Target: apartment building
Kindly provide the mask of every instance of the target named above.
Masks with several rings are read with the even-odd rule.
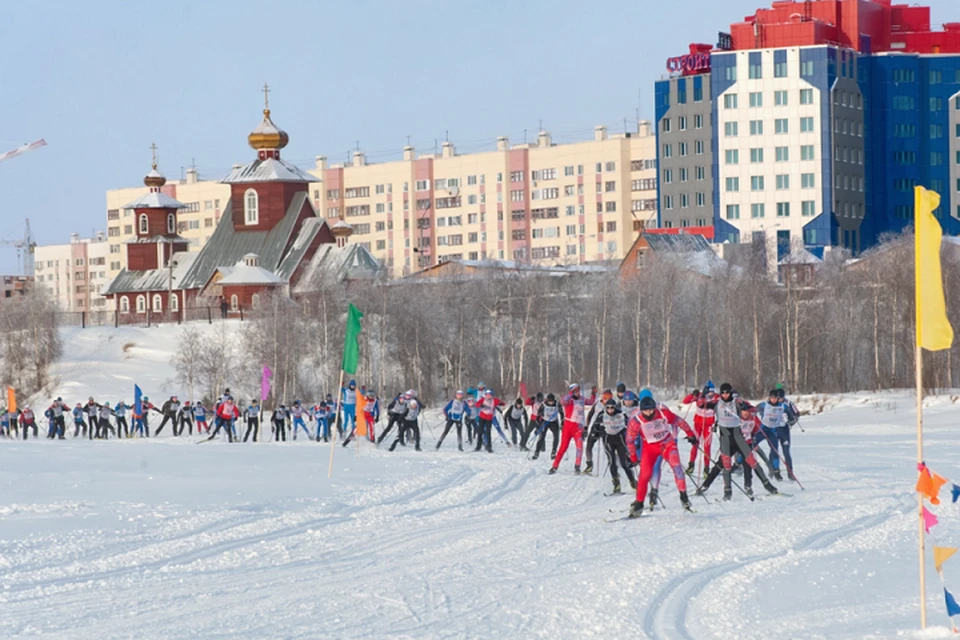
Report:
[[[100,289],[111,280],[108,267],[109,245],[106,235],[101,232],[90,238],[81,238],[78,233],[71,234],[70,243],[40,246],[35,247],[35,287],[48,293],[64,311],[79,311],[104,310],[108,308],[107,301],[100,294]]]

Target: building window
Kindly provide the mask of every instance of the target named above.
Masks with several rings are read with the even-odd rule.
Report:
[[[148,218],[146,214],[141,214],[139,217],[139,225],[138,229],[140,234],[149,234],[149,225]]]
[[[789,147],[775,147],[775,158],[776,162],[789,162]]]
[[[725,109],[736,109],[738,106],[738,94],[725,94],[723,102]]]
[[[774,78],[783,78],[787,77],[787,62],[775,62],[774,69]]]
[[[751,163],[764,163],[764,152],[763,148],[750,148],[750,159]]]
[[[740,205],[726,205],[726,220],[735,220],[740,218]]]
[[[725,80],[735,82],[737,79],[737,70],[736,59],[734,58],[731,65],[725,67]]]
[[[153,299],[153,311],[156,313],[162,312],[162,296],[159,294],[154,294]]]
[[[814,145],[802,145],[801,148],[801,161],[811,161],[815,159]]]
[[[811,217],[815,215],[815,209],[816,205],[815,201],[803,201],[801,204],[801,210],[802,216],[807,217]]]
[[[765,205],[762,203],[755,203],[751,205],[751,218],[765,218]]]
[[[126,296],[120,297],[119,309],[121,313],[129,313],[129,300]]]
[[[751,136],[763,135],[763,120],[752,120],[749,124]]]
[[[749,106],[752,108],[759,108],[763,106],[763,94],[760,92],[751,92],[749,95]]]
[[[230,308],[234,311],[238,311],[239,307],[239,302],[237,294],[232,294],[230,301]]]
[[[800,131],[809,133],[814,131],[814,117],[804,117],[800,119]]]
[[[739,177],[729,177],[725,179],[725,192],[739,192]]]
[[[762,79],[762,63],[758,60],[758,61],[749,63],[749,79]]]
[[[246,191],[244,195],[245,224],[250,225],[254,225],[258,224],[258,196],[257,191],[251,188]]]
[[[778,174],[776,177],[776,190],[788,190],[790,187],[790,176],[787,174]]]
[[[801,188],[806,189],[812,189],[816,187],[815,173],[805,173],[801,175]]]
[[[136,301],[136,307],[137,313],[146,313],[146,299],[144,295],[138,295]]]
[[[774,91],[775,99],[775,106],[788,106],[788,91],[784,90]]]
[[[785,134],[789,133],[788,119],[775,119],[775,134]]]
[[[177,312],[179,309],[179,299],[178,295],[171,295],[170,298],[170,312]]]
[[[730,165],[735,165],[739,163],[739,151],[735,149],[730,150],[725,150],[725,164]]]
[[[764,191],[765,181],[764,176],[751,176],[751,191]]]
[[[738,136],[738,122],[725,122],[724,126],[725,137],[734,137]]]
[[[176,233],[176,221],[175,214],[169,213],[167,217],[167,233],[172,234]]]
[[[702,166],[695,167],[695,172],[696,180],[701,181],[705,179],[705,168]]]
[[[790,203],[786,202],[781,202],[776,204],[777,212],[777,217],[789,217],[790,213]]]
[[[695,155],[703,155],[705,146],[704,141],[698,139],[695,143]]]
[[[813,77],[814,73],[814,63],[811,59],[810,61],[801,61],[800,70],[800,76],[804,78],[808,78]]]
[[[800,105],[809,105],[813,104],[813,89],[800,89]]]

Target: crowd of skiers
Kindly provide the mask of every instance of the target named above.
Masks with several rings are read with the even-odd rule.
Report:
[[[578,384],[571,384],[563,396],[542,392],[507,404],[481,383],[465,391],[458,390],[442,409],[444,424],[435,448],[439,450],[454,429],[459,450],[464,451],[464,441],[476,451],[493,452],[493,430],[507,446],[530,452],[533,461],[546,451],[547,436],[552,435],[550,474],[556,473],[572,441],[575,448],[574,472],[579,475],[586,442],[585,474],[593,473],[593,453],[597,443],[602,443],[615,494],[621,492],[620,471],[637,493],[629,514],[639,516],[648,498],[651,509],[657,502],[661,468],[664,461],[672,468],[683,507],[690,508],[685,479],[690,475],[699,493],[705,492],[719,476],[723,478],[723,499],[731,499],[734,468],[743,466],[743,492],[751,498],[754,475],[770,494],[778,491],[755,458],[761,457],[773,479],[782,481],[781,463],[789,480],[796,481],[790,447],[790,429],[800,414],[779,385],[756,407],[740,397],[728,382],[716,389],[711,381],[682,400],[695,413],[692,426],[654,398],[649,389],[634,393],[621,383],[600,393],[595,386],[587,397]],[[228,442],[241,441],[238,424],[245,428],[242,441],[258,441],[263,410],[256,399],[241,407],[228,390],[209,408],[201,402],[182,401],[174,394],[158,408],[145,395],[134,403],[97,403],[93,397],[71,408],[59,396],[44,412],[47,439],[65,439],[72,420],[74,438],[151,437],[150,412],[162,417],[152,436],[160,435],[169,423],[172,436],[192,436],[194,431],[212,441],[222,429]],[[273,441],[296,440],[299,432],[312,441],[329,442],[336,435],[346,447],[356,438],[358,409],[363,412],[367,439],[379,445],[396,429],[389,451],[410,443],[420,452],[423,404],[413,390],[398,393],[386,406],[386,426],[377,437],[381,403],[374,391],[359,387],[353,379],[341,389],[336,402],[331,394],[309,407],[297,399],[289,407],[282,403],[267,413]],[[38,417],[28,404],[12,412],[0,407],[0,436],[27,439],[30,432],[39,437]],[[691,446],[687,465],[684,469],[677,446],[680,430]],[[711,458],[713,436],[719,437],[719,458]],[[695,474],[698,456],[702,454],[702,474]],[[765,441],[769,446],[769,457],[759,446]]]

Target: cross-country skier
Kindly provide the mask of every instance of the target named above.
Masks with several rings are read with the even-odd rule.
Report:
[[[560,430],[559,423],[561,412],[561,408],[553,393],[548,393],[538,412],[538,421],[539,425],[536,437],[536,443],[532,459],[536,460],[542,451],[545,451],[545,446],[546,436],[549,431],[553,434],[553,444],[550,456],[551,460],[556,457],[558,447],[560,438]]]
[[[369,401],[370,405],[365,404],[364,408],[365,418],[369,434],[373,427],[373,418],[368,415],[367,407],[376,412],[377,418],[379,415],[379,410],[374,395]],[[341,445],[345,447],[356,437],[357,423],[354,415],[352,425],[347,436]],[[371,393],[361,389],[362,396],[366,401]],[[356,400],[354,400],[354,414],[356,409]],[[350,382],[355,385],[355,381]],[[356,393],[354,390],[354,398]]]
[[[342,438],[344,434],[352,433],[350,424],[352,423],[352,429],[356,428],[357,389],[355,380],[350,380],[346,387],[341,388],[340,393],[341,405],[341,416],[338,420],[338,426]],[[296,427],[293,432],[296,433]]]
[[[418,400],[412,396],[412,392],[407,392],[409,395],[405,402],[406,410],[400,430],[389,450],[393,452],[401,441],[401,437],[409,438],[413,437],[416,451],[421,451],[420,440],[420,431],[418,423],[421,408]]]
[[[482,399],[478,401],[476,406],[479,408],[478,433],[475,451],[480,451],[483,446],[487,452],[492,453],[492,428],[497,409],[499,406],[503,405],[503,401],[495,397],[492,389],[485,389],[484,394]],[[503,437],[502,431],[500,434]],[[507,444],[509,447],[509,440]]]
[[[218,403],[216,413],[217,423],[213,433],[209,436],[208,440],[213,440],[217,435],[222,427],[227,434],[229,443],[235,442],[233,427],[234,422],[240,417],[240,410],[235,406],[232,396],[227,396],[225,401]]]
[[[456,390],[454,397],[444,407],[442,411],[446,422],[444,430],[436,445],[436,449],[439,450],[443,441],[453,426],[456,426],[459,451],[463,451],[463,436],[462,431],[464,418],[466,414],[467,407],[463,390]]]
[[[329,426],[329,410],[325,402],[322,400],[312,406],[310,410],[310,416],[316,423],[316,441],[320,442],[322,437],[322,442],[329,442],[330,433]]]
[[[375,429],[380,417],[380,411],[379,398],[377,398],[375,391],[371,389],[366,391],[364,409],[364,416],[367,428],[367,434],[368,440],[372,443],[376,443],[375,433]]]
[[[142,437],[150,437],[149,418],[149,410],[157,411],[156,407],[149,400],[147,396],[141,397],[141,412],[138,414],[135,406],[133,416],[136,429]]]
[[[99,406],[99,413],[97,433],[96,438],[108,439],[108,432],[113,432],[116,436],[116,433],[110,421],[110,417],[115,414],[113,410],[109,405],[109,403],[105,402]]]
[[[177,418],[179,425],[179,434],[181,435],[186,431],[190,437],[193,433],[193,420],[194,412],[190,400],[184,402],[178,413]]]
[[[478,436],[479,432],[479,423],[480,409],[473,395],[468,392],[466,399],[466,407],[464,417],[464,424],[467,435],[468,447],[473,445],[474,441]]]
[[[381,444],[395,425],[400,432],[400,444],[405,445],[402,432],[402,425],[403,417],[406,412],[406,397],[404,392],[399,392],[391,402],[387,406],[388,421],[387,425],[377,440],[377,445]]]
[[[575,383],[570,385],[568,393],[561,401],[564,411],[564,423],[561,435],[561,443],[549,473],[555,474],[567,450],[571,439],[575,442],[576,453],[575,460],[575,474],[580,475],[580,467],[583,449],[582,435],[585,417],[585,400],[581,394],[580,385]]]
[[[33,428],[34,439],[38,439],[38,426],[36,423],[36,416],[30,405],[25,405],[22,411],[19,412],[19,422],[23,440],[28,440],[28,429]]]
[[[82,437],[86,437],[87,431],[87,425],[85,421],[85,414],[82,403],[78,402],[72,410],[71,412],[75,428],[74,436],[72,437],[77,438],[82,433]]]
[[[534,396],[528,397],[527,404],[530,408],[530,412],[527,427],[523,433],[520,445],[520,451],[529,451],[528,443],[530,436],[538,430],[540,426],[538,415],[540,406],[543,401],[543,393],[539,392]]]
[[[98,435],[99,413],[99,404],[96,403],[93,397],[89,397],[88,402],[84,407],[86,418],[88,425],[88,439],[93,439],[100,436]]]
[[[777,448],[782,447],[784,460],[787,466],[788,478],[794,482],[792,458],[790,452],[790,429],[788,425],[787,406],[782,402],[778,389],[771,389],[767,401],[760,403],[757,409],[757,415],[761,422],[763,435],[770,445],[770,461],[773,468],[773,477],[778,480],[782,480],[780,469],[780,463],[781,457]]]
[[[613,487],[612,493],[621,493],[621,487],[618,470],[618,461],[633,488],[636,484],[624,436],[627,425],[627,419],[625,413],[618,407],[616,399],[610,398],[605,403],[603,411],[597,413],[594,424],[598,424],[604,433],[604,446],[608,460]]]
[[[639,404],[639,411],[628,423],[627,444],[631,462],[640,462],[640,476],[637,482],[636,497],[630,508],[629,517],[637,517],[642,513],[648,484],[660,457],[672,467],[681,502],[685,509],[691,509],[687,494],[684,471],[680,461],[676,440],[673,432],[674,428],[682,429],[687,435],[687,440],[696,448],[697,439],[689,425],[665,406],[660,405],[651,397],[643,397]],[[636,447],[640,447],[639,454]]]
[[[116,417],[117,427],[117,437],[126,437],[128,438],[132,436],[131,430],[127,423],[126,414],[127,411],[133,409],[131,405],[126,405],[124,401],[118,401],[114,407],[114,413]]]
[[[271,417],[272,426],[274,433],[274,441],[286,441],[286,423],[289,413],[286,408],[285,405],[281,404],[273,410]]]
[[[708,380],[702,391],[696,389],[682,400],[684,404],[695,403],[694,430],[700,442],[703,455],[703,465],[704,473],[709,469],[711,458],[712,430],[715,420],[715,408],[718,397],[713,382]],[[688,465],[686,472],[692,476],[695,469],[697,449],[691,448]]]
[[[518,397],[510,408],[504,411],[504,415],[505,421],[510,430],[512,444],[516,446],[518,443],[518,435],[521,450],[526,450],[525,443],[526,438],[524,437],[527,431],[529,423],[529,419],[525,408],[523,399]]]
[[[599,420],[595,420],[595,416],[599,417],[605,410],[605,405],[608,400],[613,400],[613,392],[609,389],[605,389],[602,393],[600,402],[592,406],[587,416],[586,425],[583,432],[583,436],[586,440],[586,461],[584,473],[589,474],[593,471],[593,450],[596,442],[604,440],[605,431]]]
[[[260,410],[259,401],[254,398],[244,412],[245,421],[247,427],[242,441],[246,443],[252,432],[253,443],[256,443],[259,431]]]
[[[67,409],[63,402],[61,397],[57,397],[48,410],[51,411],[54,424],[53,434],[50,437],[59,437],[59,439],[64,439],[65,425],[65,421],[64,414]]]
[[[758,466],[750,448],[745,441],[741,427],[741,407],[743,403],[736,395],[730,383],[723,383],[720,388],[719,398],[716,407],[716,417],[720,440],[721,460],[723,467],[722,473],[724,484],[724,500],[729,500],[732,494],[731,481],[732,459],[733,454],[738,452],[744,457],[744,463],[750,467],[760,480],[766,490],[772,494],[777,493],[777,488],[771,484],[763,470]]]
[[[304,409],[299,400],[295,400],[294,404],[290,409],[289,414],[292,420],[292,438],[295,442],[297,438],[298,427],[302,428],[308,439],[310,439],[310,435],[305,423],[305,419],[307,415],[307,411]]]
[[[196,423],[198,436],[205,430],[209,435],[210,431],[207,421],[207,410],[202,401],[197,401],[193,408],[193,413]]]
[[[163,418],[154,435],[158,436],[169,420],[172,424],[171,428],[175,437],[179,436],[178,425],[178,419],[180,407],[181,406],[177,396],[173,395],[162,406],[160,410]]]
[[[740,412],[740,430],[747,445],[756,453],[762,455],[762,450],[754,448],[755,436],[761,433],[761,424],[752,407],[745,401],[741,400],[739,408]],[[699,494],[705,493],[723,470],[723,462],[721,457],[713,465],[697,492]],[[744,477],[744,490],[749,496],[753,495],[752,486],[753,468],[746,464],[743,469]],[[738,457],[742,459],[742,455],[738,453]]]

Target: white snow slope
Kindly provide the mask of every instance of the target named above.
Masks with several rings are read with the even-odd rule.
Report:
[[[694,501],[697,514],[681,513],[671,474],[665,470],[661,493],[667,506],[638,521],[603,522],[626,512],[631,497],[605,497],[610,477],[574,477],[571,451],[556,476],[546,476],[549,463],[498,445],[495,453],[458,453],[453,439],[434,452],[438,415],[430,411],[423,453],[401,448],[393,454],[363,442],[359,451],[337,447],[332,480],[327,478],[328,445],[311,442],[194,445],[194,438],[108,441],[0,441],[0,637],[109,638],[833,638],[950,637],[938,578],[928,567],[928,607],[932,629],[918,634],[914,414],[909,393],[832,397],[827,412],[801,420],[806,433],[794,430],[794,464],[805,489],[781,483],[794,497],[767,497],[752,504],[736,491],[732,503],[718,504],[719,486]],[[156,390],[172,375],[160,356],[171,348],[147,349],[144,344],[176,335],[172,329],[107,331],[75,331],[59,372],[64,397],[116,395],[115,385],[136,381]],[[955,404],[937,397],[926,410],[928,464],[940,474],[956,478]],[[952,546],[960,542],[960,511],[945,492],[932,542]],[[952,559],[945,568],[948,587],[960,592],[960,560]],[[138,342],[124,361],[117,343]],[[118,377],[107,371],[120,363]]]

